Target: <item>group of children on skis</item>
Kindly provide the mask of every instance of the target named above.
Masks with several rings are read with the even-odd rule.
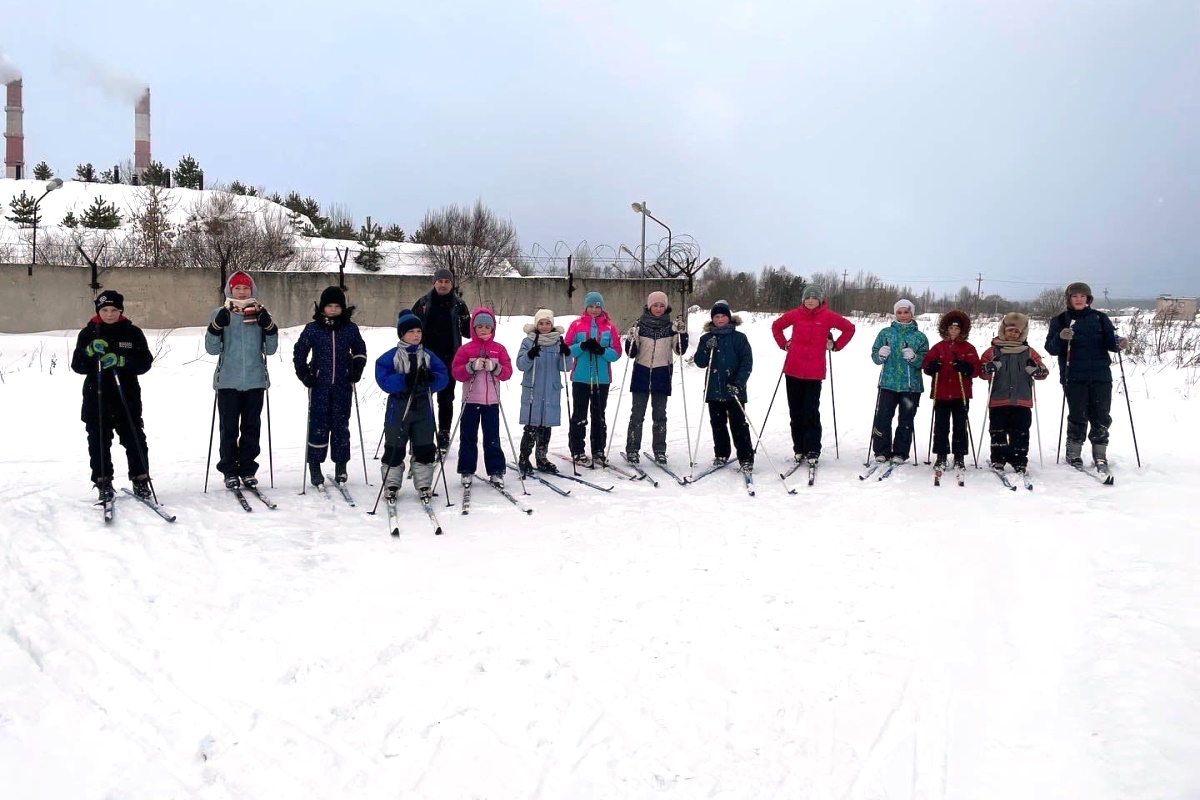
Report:
[[[463,385],[456,470],[465,486],[477,472],[480,444],[487,478],[502,488],[507,465],[501,444],[500,385],[512,377],[514,361],[495,337],[497,318],[487,307],[469,313],[452,289],[452,275],[439,269],[431,293],[397,315],[397,345],[375,360],[375,381],[387,395],[381,474],[389,496],[399,489],[410,450],[414,488],[424,500],[431,494],[436,464],[449,448],[451,415],[443,413],[457,383]],[[622,337],[606,311],[602,295],[587,292],[583,312],[563,331],[550,309],[537,310],[514,360],[521,379],[519,471],[558,472],[548,453],[551,429],[560,425],[564,377],[570,381],[568,444],[571,460],[582,466],[606,466],[606,410],[613,365],[624,353],[632,360],[631,411],[623,454],[631,464],[639,464],[645,413],[650,408],[652,457],[666,466],[666,404],[672,392],[674,360],[688,351],[689,337],[683,317],[673,319],[665,292],[651,292],[637,322]],[[968,341],[970,318],[958,309],[948,312],[938,321],[939,342],[932,347],[915,322],[912,302],[902,298],[893,306],[894,321],[878,333],[870,354],[880,371],[871,445],[876,462],[907,461],[913,442],[914,418],[928,375],[934,404],[933,450],[939,471],[951,455],[961,469],[969,447],[966,419],[974,378],[988,380],[992,466],[1027,468],[1034,381],[1049,375],[1040,354],[1027,343],[1027,316],[1008,313],[982,356]],[[138,381],[154,361],[140,329],[124,316],[123,296],[108,290],[95,298],[96,315],[79,333],[71,367],[85,377],[82,418],[87,428],[93,482],[104,500],[112,500],[111,440],[115,430],[125,448],[134,493],[145,499],[152,495]],[[265,359],[278,348],[278,329],[247,272],[235,272],[225,284],[226,301],[211,313],[205,337],[206,351],[219,357],[214,379],[221,440],[218,466],[227,487],[255,487],[261,410],[269,379]],[[323,291],[292,352],[297,377],[309,391],[306,457],[311,483],[323,484],[322,464],[331,449],[335,481],[345,483],[350,455],[349,421],[354,384],[361,379],[367,362],[366,347],[340,287]],[[1092,309],[1088,285],[1074,282],[1066,290],[1067,309],[1051,320],[1045,348],[1058,359],[1068,407],[1067,460],[1081,467],[1084,436],[1091,440],[1093,462],[1105,468],[1112,386],[1109,355],[1123,345],[1107,315]],[[856,331],[853,323],[828,308],[820,288],[811,284],[803,292],[801,305],[774,320],[771,333],[782,350],[794,460],[815,465],[821,454],[820,396],[826,373],[826,351],[842,351]],[[716,302],[691,361],[705,371],[704,392],[713,438],[714,466],[722,466],[735,454],[742,471],[753,472],[755,448],[745,410],[754,354],[728,303]]]

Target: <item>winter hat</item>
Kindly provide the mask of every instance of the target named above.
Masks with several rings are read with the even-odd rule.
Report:
[[[1089,307],[1093,301],[1093,294],[1089,285],[1082,282],[1073,282],[1066,287],[1064,295],[1067,302],[1069,303],[1071,295],[1076,294],[1085,294]]]
[[[591,291],[585,295],[584,302],[584,307],[599,306],[602,310],[604,307],[604,298],[599,292]]]
[[[548,309],[538,309],[533,316],[533,322],[534,326],[543,319],[549,320],[552,327],[554,323],[554,315],[552,310]]]
[[[453,274],[448,268],[439,268],[433,273],[433,281],[444,280],[453,280]]]
[[[254,283],[251,277],[245,272],[241,271],[237,271],[228,279],[228,285],[230,289],[237,286],[244,286],[249,287],[253,291],[254,287]]]
[[[119,293],[115,291],[105,291],[95,298],[95,308],[97,312],[108,305],[116,308],[121,311],[124,311],[123,300],[123,296]]]
[[[334,304],[340,306],[344,311],[347,305],[345,294],[338,286],[329,286],[321,293],[318,305],[318,309],[323,309],[328,305]]]
[[[406,333],[412,330],[422,328],[422,324],[419,318],[415,316],[411,310],[407,309],[403,309],[399,313],[396,326],[398,337],[403,338]]]
[[[489,310],[481,310],[477,312],[472,320],[472,329],[480,325],[488,325],[495,329],[495,318]]]
[[[731,319],[732,317],[732,312],[730,306],[726,300],[718,300],[712,307],[710,313],[710,319],[717,314],[723,314]]]
[[[648,295],[646,303],[647,308],[648,308],[656,303],[661,303],[665,306],[669,304],[667,296],[663,291],[654,291]]]
[[[1021,332],[1021,337],[1024,338],[1028,327],[1028,317],[1024,314],[1017,312],[1010,312],[1003,317],[999,328],[999,334],[1002,338],[1005,328],[1011,325],[1019,328]]]
[[[902,308],[907,308],[910,312],[915,314],[915,307],[911,300],[901,298],[895,303],[893,313],[897,312]]]
[[[970,320],[966,313],[960,310],[955,309],[947,312],[940,319],[938,325],[938,331],[941,336],[946,337],[948,329],[951,323],[959,324],[960,329],[960,340],[966,340],[970,331],[971,325]]]
[[[802,301],[810,298],[814,298],[820,301],[824,300],[824,293],[820,286],[816,284],[808,284],[804,289],[802,295]]]

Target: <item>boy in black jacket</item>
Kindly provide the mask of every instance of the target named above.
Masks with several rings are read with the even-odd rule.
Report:
[[[1107,315],[1092,308],[1093,296],[1087,283],[1074,282],[1065,289],[1066,310],[1051,319],[1045,344],[1047,352],[1058,357],[1060,379],[1068,407],[1067,426],[1066,460],[1074,467],[1083,467],[1082,448],[1085,435],[1091,441],[1093,461],[1098,469],[1106,471],[1109,435],[1112,388],[1111,360],[1109,354],[1125,347],[1124,340],[1117,336],[1113,324]]]
[[[86,427],[91,467],[91,478],[103,503],[113,499],[111,451],[114,430],[126,451],[128,470],[135,494],[146,499],[152,496],[138,376],[150,370],[153,359],[142,331],[123,315],[123,295],[114,291],[104,291],[95,300],[96,314],[79,333],[71,364],[73,371],[85,375],[81,418]]]

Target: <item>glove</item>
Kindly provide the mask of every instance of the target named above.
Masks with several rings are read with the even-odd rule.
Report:
[[[495,360],[489,359],[488,370],[491,372],[498,377],[503,368],[503,364],[497,359]]]
[[[886,344],[879,348],[878,352],[878,356],[882,359],[887,359],[890,355],[891,351],[891,347]]]
[[[826,347],[827,351],[831,351],[831,352],[835,350],[835,342],[832,338],[828,338],[826,342]]]
[[[742,396],[742,389],[736,384],[731,383],[726,385],[726,390],[730,397],[734,399],[740,400]]]
[[[1073,339],[1073,329],[1069,327],[1065,327],[1060,331],[1059,336],[1062,340],[1069,341]]]
[[[86,354],[90,357],[92,357],[106,353],[108,346],[107,340],[97,338],[92,341],[85,349]]]
[[[639,327],[635,324],[629,328],[625,335],[626,338],[636,338],[639,334]]]
[[[272,326],[273,322],[272,318],[266,308],[260,306],[257,317],[257,323],[259,327],[265,330],[269,329]]]
[[[594,339],[587,339],[580,345],[582,349],[596,355],[603,355],[605,351],[604,346]]]
[[[318,378],[312,371],[310,368],[305,367],[297,370],[296,375],[305,387],[310,388],[316,388],[318,385]]]
[[[427,386],[431,384],[433,379],[432,371],[427,365],[421,364],[417,368],[412,374],[412,384],[413,388],[420,386]]]
[[[528,349],[527,354],[527,358],[531,360],[535,360],[540,356],[541,352],[541,347],[539,344],[535,344]]]
[[[675,321],[672,326],[674,332],[680,334],[687,333],[687,324],[684,319],[680,318]]]
[[[366,364],[366,358],[354,358],[351,362],[348,376],[351,383],[355,384],[361,380]]]
[[[974,370],[973,366],[969,362],[963,361],[954,362],[953,367],[956,371],[965,376],[968,376],[972,374]]]
[[[1116,343],[1118,350],[1125,351],[1129,350],[1131,343],[1130,339],[1127,337],[1116,337]]]
[[[940,360],[934,358],[924,369],[924,373],[931,377],[935,376],[941,370],[942,364]]]
[[[706,347],[711,350],[716,348],[718,344],[717,338],[714,336],[710,336],[706,343]]]
[[[99,360],[102,369],[109,369],[115,367],[123,367],[125,364],[125,358],[110,352],[103,354]]]
[[[916,355],[915,351],[909,347],[904,347],[901,351],[903,359],[907,361],[911,362],[915,361]]]
[[[1049,370],[1043,365],[1037,367],[1035,371],[1031,373],[1034,379],[1038,380],[1042,380],[1049,376]]]
[[[1034,375],[1041,368],[1031,357],[1026,361],[1024,369],[1030,375]]]
[[[993,375],[997,373],[1002,365],[994,361],[990,361],[982,366],[981,370],[984,374]]]
[[[488,368],[488,360],[486,357],[480,356],[468,362],[469,371],[474,372],[483,371]]]
[[[222,306],[217,312],[212,323],[217,327],[222,328],[229,326],[231,322],[231,316],[229,311],[226,307]]]
[[[567,356],[571,354],[571,350],[569,345],[562,341],[560,341],[559,348],[560,355]]]

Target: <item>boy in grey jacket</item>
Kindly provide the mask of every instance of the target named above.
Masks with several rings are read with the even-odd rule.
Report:
[[[278,345],[278,328],[267,310],[256,298],[256,286],[249,273],[237,271],[228,279],[224,292],[227,299],[223,305],[213,310],[205,336],[205,348],[208,353],[219,356],[214,378],[214,386],[220,421],[220,444],[217,468],[223,475],[226,488],[257,486],[257,457],[260,452],[261,413],[269,380],[265,357],[276,353]]]

